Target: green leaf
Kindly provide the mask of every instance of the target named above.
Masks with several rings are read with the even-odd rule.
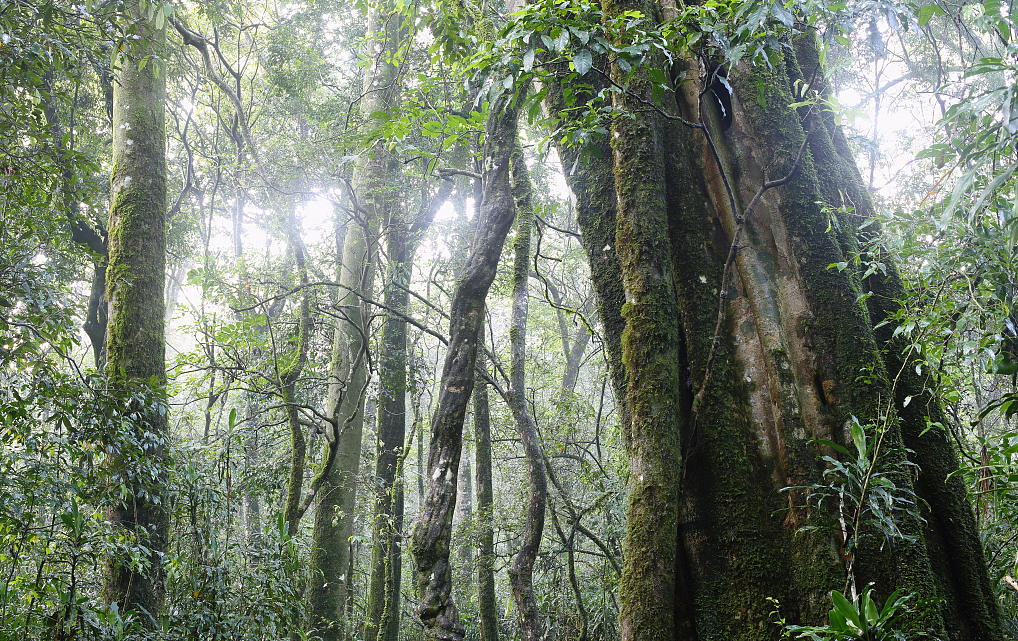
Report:
[[[562,52],[568,44],[569,40],[569,31],[565,29],[562,29],[558,36],[553,39],[552,47],[555,52]]]
[[[878,613],[876,605],[870,596],[870,592],[867,588],[860,597],[860,611],[864,616],[867,623],[867,627],[871,627],[878,622]]]
[[[816,443],[828,446],[845,455],[850,455],[850,453],[846,448],[841,445],[829,440],[821,439],[817,439]]]
[[[579,29],[575,27],[570,27],[570,31],[580,40],[583,45],[586,45],[590,37],[590,33],[587,31]]]
[[[853,415],[852,420],[851,433],[853,442],[860,457],[865,457],[868,451],[866,439],[865,430],[855,417]]]
[[[837,591],[833,591],[831,595],[835,608],[841,616],[859,630],[864,630],[862,622],[860,618],[859,613],[854,604],[849,601],[844,595]]]
[[[945,11],[939,6],[935,4],[928,5],[925,5],[920,8],[918,12],[918,22],[921,27],[925,27],[934,15],[946,15]]]
[[[525,72],[530,72],[533,67],[535,56],[535,50],[532,46],[523,56],[523,68]]]
[[[582,49],[573,56],[573,65],[577,73],[581,76],[585,75],[591,68],[592,64],[592,55],[590,51],[586,49]]]
[[[971,211],[970,220],[974,220],[974,218],[982,207],[988,196],[998,189],[1001,185],[1007,181],[1018,166],[1018,162],[1011,164],[1006,170],[995,177],[985,188],[976,202]]]
[[[781,0],[774,2],[771,8],[771,14],[783,24],[787,28],[792,28],[794,21],[794,17],[791,11],[788,10],[784,5]]]

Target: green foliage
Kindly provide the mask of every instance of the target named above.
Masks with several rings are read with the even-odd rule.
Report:
[[[163,446],[137,431],[138,414],[132,407],[159,405],[163,402],[144,387],[127,395],[111,392],[103,379],[95,375],[86,377],[64,373],[56,360],[45,360],[38,368],[26,370],[23,375],[5,375],[6,389],[0,400],[0,566],[3,578],[0,584],[0,637],[20,629],[41,636],[46,629],[51,634],[78,634],[79,638],[109,638],[111,627],[129,625],[138,613],[118,613],[103,606],[96,597],[99,575],[94,571],[110,554],[139,568],[149,553],[145,532],[112,528],[104,519],[104,511],[123,502],[130,487],[142,487],[162,473],[162,467],[145,454],[149,448]]]
[[[779,622],[784,628],[785,635],[789,638],[817,641],[906,641],[910,636],[900,629],[912,614],[921,612],[935,605],[937,600],[918,600],[915,594],[903,595],[897,590],[885,600],[883,607],[879,607],[873,597],[872,586],[867,586],[854,600],[850,600],[838,591],[832,591],[831,596],[834,606],[829,613],[829,624],[821,626],[784,625],[784,621]]]
[[[916,537],[901,530],[901,523],[910,519],[922,521],[917,504],[919,499],[911,488],[901,481],[917,467],[906,458],[907,450],[884,446],[887,426],[864,426],[853,416],[851,420],[851,434],[855,452],[831,441],[821,440],[816,442],[823,447],[832,449],[842,457],[823,455],[819,458],[826,464],[822,477],[824,482],[784,490],[806,490],[809,501],[819,510],[827,503],[844,520],[848,529],[845,543],[846,553],[853,555],[863,537],[879,536],[883,539],[881,545],[894,545],[896,541],[914,541]],[[867,431],[874,432],[877,437],[875,441],[867,437]]]

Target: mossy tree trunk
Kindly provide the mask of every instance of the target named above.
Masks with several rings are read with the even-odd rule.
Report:
[[[771,66],[740,64],[729,73],[734,92],[732,126],[723,131],[713,105],[700,102],[701,71],[697,63],[683,65],[675,103],[663,106],[668,116],[646,110],[638,97],[650,99],[650,84],[639,73],[614,100],[634,117],[614,119],[610,161],[594,160],[571,179],[605,327],[607,339],[618,308],[625,322],[620,359],[608,358],[614,377],[626,379],[624,431],[631,462],[626,550],[620,596],[624,639],[776,639],[768,598],[777,598],[788,622],[825,624],[830,592],[846,584],[845,543],[835,513],[807,509],[805,493],[780,490],[821,481],[819,438],[852,447],[848,428],[854,415],[866,426],[887,426],[886,448],[911,447],[919,479],[900,474],[895,481],[923,497],[925,525],[907,517],[901,525],[916,541],[861,546],[854,567],[860,586],[873,580],[879,602],[896,589],[945,600],[914,620],[932,635],[957,640],[1003,638],[971,511],[960,483],[947,477],[958,466],[948,440],[934,431],[920,437],[927,417],[937,421],[937,403],[923,394],[905,345],[889,339],[893,329],[873,330],[884,319],[901,285],[892,277],[864,282],[849,258],[858,250],[858,224],[873,211],[840,131],[830,120],[791,107],[793,82],[817,77],[815,43],[799,41],[794,50],[769,51]],[[609,16],[629,9],[669,18],[669,9],[636,2],[604,3]],[[857,212],[832,224],[828,213],[846,204],[844,193]],[[718,155],[703,131],[679,123],[676,115],[698,124],[702,114]],[[737,233],[730,280],[722,284],[722,273]],[[604,255],[610,247],[618,257],[619,273]],[[763,183],[788,176],[788,181],[762,191]],[[557,86],[551,83],[549,103],[554,109]],[[614,172],[614,194],[604,193]],[[841,271],[828,266],[846,261],[850,264]],[[719,303],[724,314],[716,338]]]
[[[915,491],[922,500],[923,532],[929,558],[935,574],[938,596],[943,599],[943,617],[951,639],[999,638],[998,614],[987,574],[984,552],[974,533],[977,527],[961,476],[951,475],[958,467],[958,456],[943,429],[928,430],[928,423],[949,424],[942,406],[925,383],[930,373],[915,369],[922,359],[910,349],[903,335],[895,336],[895,324],[888,323],[874,329],[874,335],[883,352],[888,371],[898,377],[894,399],[904,444],[912,451],[910,458],[922,470],[915,482]],[[813,115],[813,125],[822,134],[810,137],[810,149],[827,180],[820,181],[827,200],[841,196],[832,190],[838,187],[855,207],[854,222],[860,223],[875,216],[875,208],[843,132],[836,124],[832,114]],[[887,256],[879,256],[887,271],[871,274],[862,285],[874,294],[866,299],[871,319],[876,324],[898,311],[898,302],[905,293],[895,265]],[[818,64],[820,56],[817,39],[802,37],[795,41],[795,65],[790,66],[789,73],[793,80]],[[819,88],[826,96],[832,89],[822,80]],[[875,234],[878,230],[871,224],[865,234]]]
[[[509,185],[509,159],[516,143],[519,108],[515,96],[503,94],[493,101],[487,122],[483,156],[483,195],[480,214],[471,250],[455,290],[450,312],[450,338],[442,375],[437,409],[433,421],[428,463],[427,493],[413,537],[412,551],[416,564],[416,576],[420,599],[418,610],[427,638],[461,641],[465,634],[452,595],[452,569],[450,563],[450,548],[453,516],[457,492],[457,474],[462,444],[462,431],[466,410],[474,384],[479,332],[483,322],[485,298],[495,277],[498,260],[516,211]]]
[[[533,189],[521,146],[517,140],[511,160],[511,178],[512,192],[516,205],[516,231],[513,245],[514,251],[512,309],[510,328],[510,344],[511,356],[508,400],[515,425],[522,443],[527,470],[528,505],[519,549],[508,570],[512,590],[520,621],[520,638],[524,641],[539,641],[545,635],[533,588],[533,573],[543,534],[547,500],[547,487],[544,456],[534,421],[527,407],[525,388],[526,335],[529,304],[529,283],[532,229],[534,224]]]
[[[498,609],[495,588],[494,568],[493,495],[491,445],[491,424],[487,384],[482,378],[478,377],[473,392],[473,399],[475,471],[477,488],[476,524],[478,541],[478,554],[476,559],[478,612],[481,641],[499,641]],[[482,331],[478,340],[483,351],[484,339]]]
[[[300,506],[304,482],[304,472],[307,444],[297,406],[296,384],[307,362],[311,327],[310,293],[308,287],[308,275],[303,244],[295,210],[288,220],[288,239],[296,263],[301,290],[299,326],[293,352],[278,359],[280,363],[276,375],[278,388],[283,402],[290,436],[290,473],[286,493],[283,516],[291,536],[297,534],[299,521],[303,513]]]
[[[389,263],[384,295],[386,314],[382,331],[381,352],[378,357],[379,367],[378,416],[375,477],[376,493],[372,516],[373,530],[370,579],[366,609],[365,640],[398,641],[401,613],[400,609],[402,570],[402,535],[404,511],[404,481],[402,477],[402,463],[405,459],[407,371],[407,315],[409,288],[414,256],[419,241],[451,194],[454,183],[446,179],[428,203],[423,203],[415,221],[408,222],[403,215],[391,217],[385,231]]]
[[[166,546],[169,524],[163,463],[167,455],[168,419],[165,401],[164,310],[167,180],[165,152],[165,65],[159,60],[165,43],[165,31],[145,21],[136,1],[125,6],[129,34],[137,35],[136,46],[128,49],[122,60],[114,90],[113,125],[114,132],[106,287],[109,320],[106,339],[107,371],[117,387],[146,395],[132,401],[134,443],[110,445],[118,450],[130,450],[150,459],[153,467],[138,471],[136,464],[115,463],[111,485],[118,488],[122,482],[129,492],[120,505],[107,511],[107,520],[134,533],[147,550],[141,571],[132,571],[126,559],[108,559],[103,592],[107,602],[117,602],[122,612],[135,609],[144,625],[153,625],[162,608],[164,590],[161,554]]]
[[[474,544],[472,527],[474,507],[473,502],[473,483],[472,454],[470,442],[470,424],[464,426],[464,440],[458,473],[458,492],[454,525],[454,529],[459,528],[461,533],[456,554],[456,585],[461,599],[469,601],[473,591],[474,556],[473,551]]]
[[[401,534],[403,517],[403,492],[402,479],[397,479],[397,466],[401,457],[406,426],[405,422],[407,369],[406,354],[407,335],[406,322],[398,313],[405,313],[408,302],[407,288],[412,267],[412,249],[408,244],[406,225],[400,221],[391,223],[405,228],[387,230],[387,247],[390,263],[383,303],[389,311],[384,322],[379,367],[378,419],[375,486],[376,492],[373,516],[373,537],[365,635],[366,640],[377,637],[378,641],[394,641],[398,639],[400,584],[402,558],[400,541],[396,538]],[[385,614],[390,608],[394,616],[389,617],[387,627],[380,626]]]

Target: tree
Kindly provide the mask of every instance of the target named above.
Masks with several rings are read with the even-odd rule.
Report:
[[[882,325],[895,289],[892,267],[885,278],[854,267],[859,230],[873,210],[839,126],[814,100],[794,101],[811,90],[825,96],[822,50],[813,31],[791,36],[794,48],[767,47],[733,11],[697,23],[698,9],[663,14],[683,25],[679,41],[700,33],[712,45],[688,49],[670,66],[655,54],[654,25],[638,21],[655,13],[647,4],[633,2],[605,5],[605,23],[618,30],[604,40],[591,39],[593,54],[611,53],[609,66],[578,44],[570,52],[576,71],[592,75],[586,98],[600,94],[612,97],[611,165],[593,162],[571,184],[581,202],[580,220],[592,266],[609,253],[618,257],[620,284],[609,269],[592,269],[606,332],[617,308],[625,320],[620,360],[609,360],[616,376],[626,374],[626,431],[631,468],[625,561],[621,589],[623,639],[760,638],[769,621],[768,598],[777,598],[787,619],[816,623],[825,617],[829,591],[872,581],[882,599],[896,589],[943,598],[943,604],[915,616],[924,629],[956,639],[1001,638],[999,616],[985,574],[950,570],[940,558],[967,558],[966,567],[985,567],[974,521],[959,483],[947,480],[957,465],[953,452],[924,430],[926,418],[937,420],[936,399],[909,408],[908,400],[923,398],[922,383],[908,374],[916,364]],[[838,525],[840,508],[819,510],[800,489],[820,481],[823,448],[851,446],[852,416],[885,448],[868,469],[917,460],[918,483],[905,473],[894,476],[895,491],[917,493],[929,511],[899,514],[906,534],[884,541],[874,525],[846,515],[847,526]],[[560,85],[549,88],[551,106],[570,107]],[[576,158],[561,135],[559,142],[566,163]],[[555,113],[567,123],[578,112],[561,109]],[[771,25],[792,24],[778,11]],[[616,211],[602,194],[618,200]]]
[[[533,588],[533,574],[543,534],[547,500],[547,485],[544,455],[533,417],[527,406],[525,391],[525,370],[527,323],[529,307],[529,287],[532,229],[534,225],[533,187],[520,144],[517,139],[510,161],[510,182],[516,209],[516,236],[514,241],[513,288],[512,318],[510,330],[511,352],[509,403],[526,459],[529,496],[526,520],[519,549],[508,571],[520,620],[521,638],[527,641],[537,641],[544,637],[544,630]]]
[[[483,320],[484,301],[496,274],[498,258],[514,217],[515,209],[509,184],[509,161],[516,144],[519,101],[511,94],[502,94],[491,107],[487,122],[482,164],[484,168],[481,207],[476,233],[467,262],[455,290],[451,309],[449,346],[443,368],[438,404],[432,424],[432,436],[428,459],[428,485],[427,494],[413,535],[412,552],[417,565],[416,576],[420,597],[418,612],[429,636],[441,639],[462,639],[464,634],[452,595],[452,570],[450,562],[450,546],[464,418],[474,385],[479,335]]]
[[[163,26],[144,19],[139,3],[128,3],[125,16],[128,34],[138,39],[121,59],[114,87],[113,114],[113,151],[106,301],[109,309],[106,347],[108,372],[120,385],[151,388],[147,402],[131,407],[137,447],[151,459],[164,459],[167,454],[168,425],[167,408],[162,396],[166,379],[163,292],[165,270],[167,177],[164,122],[166,70],[162,56],[165,37]],[[111,485],[127,488],[119,507],[110,508],[106,519],[138,536],[143,551],[141,571],[134,571],[126,558],[109,558],[104,592],[108,602],[117,601],[122,611],[137,610],[148,615],[144,620],[151,626],[161,610],[164,593],[161,553],[165,547],[169,524],[165,494],[166,474],[151,478],[122,467],[112,471]]]
[[[393,192],[386,180],[393,176],[388,149],[373,138],[357,159],[350,188],[355,214],[347,229],[339,282],[341,319],[336,325],[330,372],[327,410],[332,422],[322,456],[325,481],[319,490],[321,498],[315,513],[314,538],[317,549],[312,558],[314,571],[323,573],[324,580],[315,583],[308,592],[318,632],[327,640],[342,638],[346,609],[352,605],[351,546],[361,450],[365,403],[368,393],[368,359],[369,309],[363,299],[372,293],[378,251],[380,223],[392,212]],[[375,113],[392,107],[399,95],[397,56],[403,32],[403,16],[384,5],[370,10],[368,22],[370,64],[364,71],[364,90],[358,109],[368,119]]]
[[[399,539],[403,528],[404,488],[402,475],[405,458],[407,371],[407,311],[413,259],[419,240],[451,193],[454,182],[446,179],[429,203],[424,203],[411,225],[400,215],[392,215],[386,229],[387,252],[390,260],[383,304],[388,311],[382,331],[382,349],[380,368],[376,465],[377,493],[373,508],[373,537],[370,586],[368,595],[366,637],[370,639],[374,631],[380,641],[397,641],[400,622],[400,591],[402,572],[402,545]]]

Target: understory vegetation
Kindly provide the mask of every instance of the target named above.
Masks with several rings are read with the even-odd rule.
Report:
[[[0,4],[0,639],[606,640],[611,639],[980,639],[978,628],[1018,640],[1018,29],[1002,0],[705,0],[701,2],[398,0],[6,0]],[[989,598],[943,590],[949,572],[989,589]],[[930,496],[957,491],[970,534]],[[951,545],[968,546],[979,567],[952,568]],[[673,619],[650,630],[651,604],[661,604]],[[856,161],[838,177],[822,153]],[[866,324],[866,335],[846,330],[845,309]],[[705,577],[714,573],[732,587],[724,600]],[[902,435],[911,419],[925,426],[914,439]],[[165,283],[143,287],[145,270]]]

